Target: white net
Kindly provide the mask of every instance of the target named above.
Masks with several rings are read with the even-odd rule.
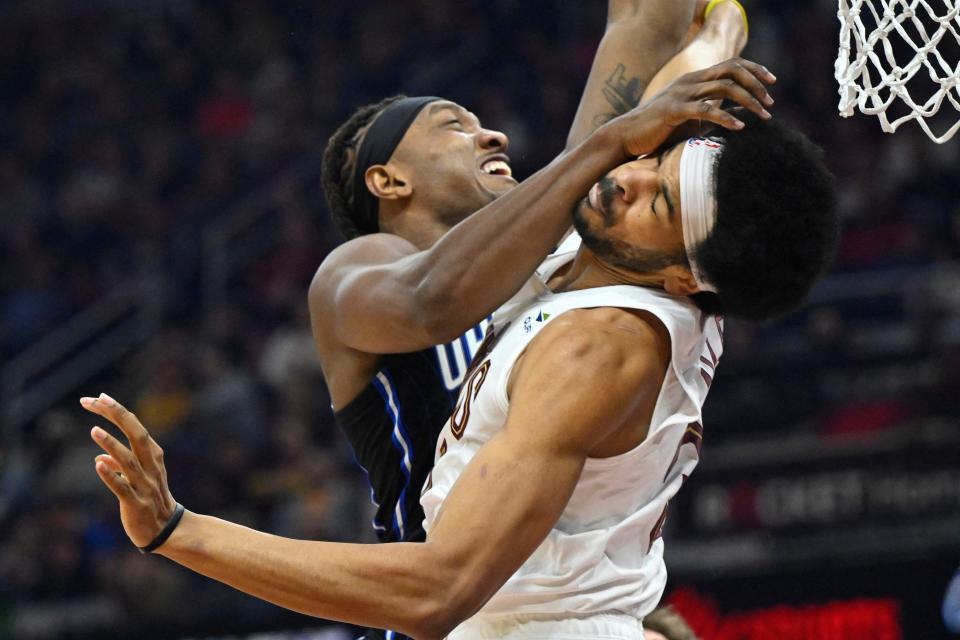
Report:
[[[835,71],[840,93],[839,111],[842,116],[851,116],[856,106],[863,114],[878,116],[885,132],[894,132],[903,122],[916,121],[934,142],[945,143],[960,129],[960,114],[953,112],[946,124],[940,124],[946,131],[937,136],[930,124],[944,122],[944,117],[934,119],[946,101],[960,113],[960,57],[957,53],[960,46],[960,5],[957,0],[839,0],[838,16],[841,23],[839,50]]]

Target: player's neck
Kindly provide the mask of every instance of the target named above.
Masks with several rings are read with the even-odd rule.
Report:
[[[548,283],[550,289],[557,293],[562,292],[617,285],[629,285],[662,288],[664,278],[655,273],[641,274],[604,261],[582,244],[573,262],[566,270],[560,270]]]

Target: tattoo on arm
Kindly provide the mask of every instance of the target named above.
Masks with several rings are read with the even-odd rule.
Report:
[[[643,89],[641,80],[639,76],[629,77],[625,75],[626,67],[622,64],[618,64],[613,72],[606,81],[602,91],[604,97],[611,108],[610,112],[598,114],[594,119],[594,126],[599,126],[628,111],[639,104]]]

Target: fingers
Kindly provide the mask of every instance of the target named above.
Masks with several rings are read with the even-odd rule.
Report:
[[[128,536],[137,545],[141,547],[154,539],[176,508],[176,503],[168,489],[162,450],[135,416],[105,393],[96,398],[83,397],[80,404],[86,409],[109,420],[122,431],[130,443],[130,448],[99,426],[92,427],[90,437],[107,453],[97,456],[94,469],[101,480],[120,502],[121,521]]]
[[[745,123],[729,112],[708,102],[701,102],[696,107],[696,114],[689,116],[691,120],[696,119],[702,121],[707,121],[731,130],[740,130],[745,127]]]
[[[756,62],[739,57],[735,57],[708,68],[703,71],[706,75],[706,79],[716,79],[722,77],[728,70],[740,68],[744,69],[754,77],[758,79],[765,85],[771,85],[775,83],[778,78],[764,66]]]
[[[127,479],[116,470],[117,464],[111,457],[102,455],[97,457],[95,465],[95,470],[102,481],[117,498],[125,498],[132,494],[133,490]]]
[[[730,78],[702,83],[696,87],[695,97],[699,99],[727,99],[745,108],[763,119],[770,119],[772,116],[755,97],[735,80]]]
[[[100,427],[96,426],[91,431],[91,437],[103,450],[107,452],[112,460],[119,468],[129,481],[140,476],[142,472],[139,464],[132,452],[115,438]]]
[[[85,409],[108,419],[124,433],[137,457],[141,462],[148,463],[152,462],[153,441],[146,429],[134,415],[109,395],[101,393],[98,398],[83,397],[80,402]]]
[[[771,106],[774,101],[767,88],[768,83],[764,82],[768,77],[772,78],[773,76],[761,66],[746,60],[737,59],[737,61],[731,64],[731,73],[734,80],[740,85],[746,89],[760,102],[767,106]]]
[[[776,80],[775,76],[764,67],[754,62],[740,58],[733,58],[709,68],[699,73],[698,81],[704,83],[720,80],[732,80],[745,89],[760,103],[766,106],[770,106],[775,102],[767,89],[767,85],[773,84]]]
[[[101,454],[95,457],[95,463],[102,463],[106,465],[110,470],[116,474],[122,474],[122,470],[119,464],[108,454]]]

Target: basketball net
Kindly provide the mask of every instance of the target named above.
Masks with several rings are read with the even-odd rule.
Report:
[[[855,106],[864,114],[878,116],[883,131],[891,133],[906,121],[917,121],[927,135],[938,144],[951,139],[960,127],[960,117],[940,136],[931,131],[929,119],[937,114],[946,100],[960,113],[960,60],[947,61],[938,49],[939,44],[956,49],[960,42],[960,5],[957,0],[839,0],[838,16],[841,24],[838,56],[835,65],[835,76],[839,84],[839,112],[844,118],[853,115]],[[920,73],[919,82],[929,85],[923,75],[932,82],[933,92],[927,100],[915,101],[907,85]],[[898,101],[896,108],[907,113],[892,119],[887,110]]]

